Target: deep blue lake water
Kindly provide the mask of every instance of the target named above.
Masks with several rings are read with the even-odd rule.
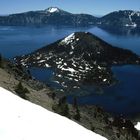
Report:
[[[111,44],[122,48],[126,48],[131,50],[140,55],[140,32],[133,32],[130,30],[122,30],[120,31],[116,29],[102,29],[95,27],[86,28],[86,27],[82,28],[64,27],[55,27],[51,26],[45,27],[19,27],[9,26],[4,27],[0,26],[0,53],[5,57],[10,59],[18,55],[29,53],[48,44],[53,42],[66,36],[73,32],[78,31],[88,31],[96,35]],[[125,66],[113,67],[112,69],[119,82],[115,85],[111,87],[107,88],[107,87],[103,88],[103,92],[99,94],[95,93],[91,90],[89,90],[89,93],[78,97],[78,102],[81,104],[94,104],[99,105],[104,107],[104,109],[115,114],[123,114],[127,116],[132,116],[140,114],[140,66],[133,66],[127,65],[129,66]],[[33,68],[31,71],[32,75],[41,81],[51,83],[52,81],[52,71],[47,69],[41,69]],[[68,101],[72,103],[73,96],[68,96]]]

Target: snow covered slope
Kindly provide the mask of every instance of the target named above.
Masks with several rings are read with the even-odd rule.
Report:
[[[71,121],[64,117],[60,116],[45,109],[39,106],[22,99],[10,92],[0,87],[0,140],[48,140],[46,139],[55,140],[67,140],[77,139],[84,140],[95,140],[93,139],[100,140],[107,140],[107,139],[86,129],[72,121]]]
[[[140,130],[140,122],[138,122],[135,126],[136,129],[139,130]]]

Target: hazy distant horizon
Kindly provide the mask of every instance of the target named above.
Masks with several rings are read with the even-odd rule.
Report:
[[[122,9],[111,11],[108,13],[100,15],[97,13],[91,14],[93,13],[87,13],[83,11],[81,12],[76,12],[78,13],[70,11],[69,11],[66,9],[62,9],[61,7],[53,6],[49,6],[52,7],[56,7],[62,10],[75,14],[89,14],[97,17],[101,17],[112,12],[122,10],[134,10],[132,9]],[[31,11],[37,11],[44,10],[48,8],[50,7],[48,7],[44,9],[37,9],[25,11],[23,11],[19,12],[21,11],[12,13],[2,14],[0,12],[0,16],[7,16],[13,14],[23,13]],[[135,10],[133,11],[137,11],[139,10]],[[140,10],[139,11],[140,13]]]
[[[131,10],[140,11],[140,6],[139,8],[140,2],[139,0],[115,0],[117,1],[111,0],[104,0],[106,1],[98,0],[76,0],[78,1],[72,0],[71,1],[65,0],[30,0],[30,3],[29,0],[21,0],[23,1],[17,0],[13,0],[9,2],[9,0],[0,0],[0,15],[7,15],[12,14],[25,12],[30,11],[43,10],[48,8],[49,7],[57,7],[66,11],[73,13],[84,13],[94,15],[102,16],[111,12],[121,10]]]
[[[12,13],[2,14],[0,14],[0,16],[7,16],[12,14],[25,13],[31,11],[35,11],[46,10],[44,9],[36,9],[32,10],[24,11]],[[73,14],[88,14],[93,15],[98,17],[105,16],[103,15],[99,15],[95,13],[96,14],[87,13],[83,11],[84,12],[75,13]],[[69,11],[65,9],[60,8],[62,7],[57,7],[58,8],[65,11],[72,13],[74,12]],[[45,9],[52,7],[56,7],[57,6],[52,6],[48,7]],[[112,10],[112,12],[113,12],[113,11]]]

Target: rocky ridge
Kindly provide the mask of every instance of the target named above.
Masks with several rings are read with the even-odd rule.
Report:
[[[122,27],[131,28],[139,28],[140,26],[140,13],[139,11],[127,10],[123,10],[112,12],[104,16],[99,18],[89,14],[74,14],[63,10],[56,7],[50,7],[44,10],[32,11],[22,13],[6,15],[7,16],[0,16],[0,25],[7,26],[26,26],[33,25],[40,26],[44,25],[67,26],[94,26],[105,26],[109,27],[110,26],[122,28]]]

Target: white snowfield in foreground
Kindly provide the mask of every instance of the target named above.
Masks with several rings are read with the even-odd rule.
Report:
[[[140,131],[140,122],[138,122],[136,126],[135,124],[135,128]]]
[[[97,134],[90,131],[70,120],[57,114],[51,112],[39,106],[29,102],[22,99],[10,92],[0,87],[0,140],[73,140],[77,139],[82,140],[107,140],[107,139]]]

